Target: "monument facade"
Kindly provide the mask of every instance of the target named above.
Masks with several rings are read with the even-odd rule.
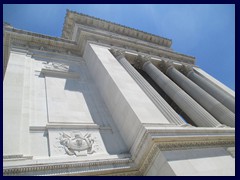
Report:
[[[152,176],[211,175],[235,175],[235,93],[230,89],[195,65],[195,58],[187,55],[176,52],[171,49],[172,41],[168,39],[131,28],[67,10],[61,38],[52,37],[22,30],[16,29],[8,24],[4,24],[3,115],[3,175],[10,175],[138,175]]]

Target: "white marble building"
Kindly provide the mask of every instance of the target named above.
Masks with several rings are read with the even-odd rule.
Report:
[[[118,175],[173,176],[190,175],[194,176],[203,175],[235,175],[235,93],[195,65],[195,58],[190,56],[175,52],[171,48],[171,40],[144,32],[71,11],[67,11],[61,38],[52,37],[16,29],[4,23],[4,65],[3,98],[3,175]]]

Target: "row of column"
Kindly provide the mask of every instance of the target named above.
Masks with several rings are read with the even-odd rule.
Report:
[[[182,126],[185,126],[189,125],[181,118],[180,117],[172,108],[159,94],[142,76],[125,58],[124,55],[124,53],[118,50],[112,50],[112,52],[115,56],[115,57],[130,75],[137,83],[145,93],[152,101],[155,105],[162,113],[168,120],[171,123]]]
[[[206,79],[195,72],[194,72],[193,68],[189,67],[188,66],[186,76],[198,85],[212,96],[220,102],[230,110],[234,113],[235,113],[235,98],[230,95],[220,88],[218,88],[218,87],[207,80]]]
[[[227,108],[217,100],[200,87],[177,70],[172,64],[168,64],[167,66],[166,73],[172,80],[194,99],[203,107],[214,117],[219,121],[222,123],[232,127],[236,126],[235,125],[235,114]]]
[[[233,110],[235,106],[235,101],[215,87],[213,87],[205,80],[204,80],[191,70],[189,70],[187,77],[181,73],[171,64],[165,62],[166,71],[166,75],[162,72],[149,61],[143,61],[142,59],[141,65],[142,69],[149,75],[164,92],[181,108],[196,125],[200,127],[221,127],[226,125],[231,127],[235,127],[235,115]],[[112,52],[120,63],[138,84],[163,114],[169,121],[178,125],[182,125],[186,124],[179,116],[170,106],[135,69],[125,58],[123,54],[116,50]],[[215,96],[211,95],[214,94]]]
[[[144,62],[143,69],[158,85],[165,92],[188,116],[197,126],[204,127],[220,127],[221,125],[215,118],[202,107],[195,101],[185,92],[179,87],[170,79],[157,68],[149,61],[145,63]]]

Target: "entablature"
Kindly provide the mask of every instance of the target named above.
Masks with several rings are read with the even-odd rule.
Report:
[[[27,48],[31,46],[32,48],[41,50],[48,49],[49,51],[58,52],[64,52],[68,54],[72,53],[74,54],[78,54],[78,50],[75,42],[55,37],[48,36],[30,32],[17,29],[9,27],[5,27],[4,31],[4,35],[6,39],[5,41],[9,41],[10,45],[7,47],[10,48],[12,45],[25,47]],[[4,50],[7,51],[9,51],[9,49]]]
[[[153,43],[148,42],[130,37],[123,36],[118,34],[111,33],[94,28],[85,26],[84,25],[76,24],[75,32],[76,42],[78,45],[81,56],[82,55],[84,51],[85,47],[87,41],[94,41],[98,43],[100,43],[111,46],[115,46],[123,48],[127,50],[131,50],[145,53],[157,56],[165,57],[170,59],[174,59],[180,61],[182,61],[186,63],[193,64],[195,63],[195,57],[190,56],[175,52],[172,49],[157,45]]]
[[[122,36],[126,36],[130,37],[149,42],[162,46],[170,48],[172,43],[173,42],[169,39],[165,38],[155,35],[131,28],[118,24],[97,18],[83,14],[78,13],[73,11],[67,10],[66,17],[65,15],[65,20],[62,32],[62,37],[66,39],[74,39],[74,28],[75,24],[80,24],[99,29],[109,32],[122,35]]]

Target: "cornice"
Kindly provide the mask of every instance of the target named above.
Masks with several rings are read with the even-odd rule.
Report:
[[[156,46],[154,47],[150,45],[142,44],[142,45],[137,43],[128,41],[128,40],[124,41],[126,40],[117,39],[120,37],[115,38],[105,37],[106,38],[102,42],[98,42],[97,38],[98,38],[96,34],[89,32],[82,31],[79,37],[80,41],[78,42],[79,46],[79,50],[81,55],[83,54],[85,48],[84,44],[89,43],[97,44],[111,48],[115,48],[120,50],[124,50],[125,52],[129,52],[140,55],[147,55],[161,60],[165,59],[177,62],[188,65],[194,65],[195,63],[195,57],[190,56],[179,53],[165,49],[161,48],[160,46]]]
[[[8,57],[7,56],[10,46],[13,44],[29,46],[35,46],[40,49],[42,48],[51,50],[56,51],[61,51],[67,53],[69,52],[78,56],[82,56],[87,41],[94,41],[97,43],[102,41],[105,45],[117,44],[116,45],[124,48],[127,50],[135,50],[139,52],[143,52],[158,56],[163,57],[174,59],[190,64],[194,64],[195,58],[191,56],[186,55],[173,51],[169,48],[162,46],[152,42],[146,41],[143,39],[138,39],[134,37],[130,36],[125,36],[118,32],[114,33],[110,33],[96,26],[91,27],[87,26],[83,24],[80,24],[81,28],[81,32],[77,36],[78,38],[76,42],[68,39],[59,38],[45,35],[31,32],[17,29],[9,26],[4,26],[4,51],[6,56],[3,60],[7,61]],[[8,63],[6,61],[4,65]],[[73,17],[73,15],[68,15]],[[72,24],[75,26],[75,23]]]
[[[132,160],[137,163],[138,168],[141,175],[143,175],[149,163],[159,148],[162,151],[169,151],[183,149],[209,148],[212,147],[228,147],[235,146],[235,128],[205,128],[183,127],[171,127],[165,128],[163,127],[145,126],[145,129],[142,128],[141,137],[135,145],[134,144],[131,151],[132,153]]]
[[[9,57],[10,51],[12,50],[14,51],[22,49],[22,50],[27,52],[30,56],[34,55],[39,57],[41,56],[46,57],[46,52],[48,54],[47,55],[54,54],[55,56],[61,54],[63,57],[56,59],[58,60],[67,57],[69,57],[66,59],[80,62],[82,58],[80,58],[79,53],[79,51],[75,42],[73,42],[66,40],[66,41],[62,39],[44,35],[42,35],[21,30],[18,30],[11,27],[5,27],[4,30],[4,55],[3,60],[4,64],[3,71],[3,75],[4,77]],[[56,58],[50,56],[47,58],[54,59]],[[34,53],[31,52],[33,49]],[[16,47],[15,49],[13,48]]]
[[[131,159],[127,158],[122,159],[118,158],[120,159],[106,160],[94,160],[78,162],[60,163],[35,164],[18,166],[4,167],[3,170],[3,175],[7,176],[8,175],[98,175],[109,174],[115,172],[115,173],[120,172],[125,172],[134,170],[130,164],[132,163]]]
[[[119,24],[104,20],[91,16],[84,14],[78,13],[74,11],[67,10],[63,27],[62,33],[62,37],[68,39],[72,39],[73,33],[73,31],[75,23],[83,24],[88,26],[98,28],[107,31],[112,32],[130,37],[133,37],[138,39],[141,40],[149,42],[166,47],[171,47],[172,41],[172,40],[162,37],[145,32],[132,28],[124,26]]]
[[[66,43],[75,44],[75,42],[67,39],[56,37],[51,36],[37,33],[32,32],[28,31],[15,28],[7,26],[8,27],[4,27],[4,30],[9,33],[14,34],[14,33],[18,34],[31,36],[34,37],[38,37],[38,38],[51,40],[57,42]]]
[[[4,30],[4,34],[7,39],[10,43],[12,45],[17,44],[15,45],[22,46],[31,46],[36,47],[39,49],[43,48],[51,49],[57,51],[66,51],[66,53],[69,52],[74,52],[74,54],[78,54],[78,48],[75,42],[68,40],[60,38],[44,35],[30,32],[13,28],[6,27]],[[9,50],[10,46],[6,50],[6,51]]]
[[[140,52],[142,51],[148,53],[162,56],[167,58],[171,58],[191,64],[195,64],[195,57],[172,51],[172,49],[170,49],[172,41],[168,39],[141,31],[114,23],[97,18],[83,14],[68,10],[67,11],[64,24],[62,32],[62,37],[68,39],[76,41],[80,48],[81,55],[83,54],[84,48],[87,41],[91,41],[102,42],[110,45],[113,44],[123,46],[123,47],[136,50]]]
[[[207,141],[203,140],[195,141],[186,141],[168,142],[154,143],[149,152],[140,164],[139,171],[139,175],[144,175],[149,166],[153,160],[158,151],[171,151],[180,150],[193,149],[204,148],[223,147],[230,147],[235,146],[235,142],[232,138],[232,140],[211,140]],[[229,152],[229,155],[235,156],[234,152],[233,155],[231,153],[233,152]]]

